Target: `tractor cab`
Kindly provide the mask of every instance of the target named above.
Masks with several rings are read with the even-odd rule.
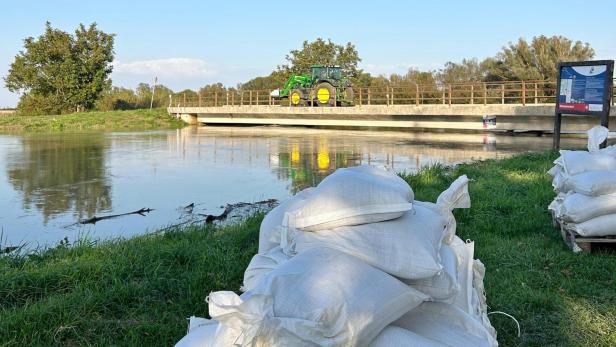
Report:
[[[313,81],[325,80],[332,81],[338,81],[342,79],[342,72],[340,66],[311,65],[311,76]]]

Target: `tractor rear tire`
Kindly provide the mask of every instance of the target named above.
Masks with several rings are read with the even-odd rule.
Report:
[[[330,84],[326,82],[322,82],[317,85],[315,89],[315,93],[317,105],[321,107],[328,106],[334,106],[335,102],[336,94],[336,89]]]
[[[299,89],[292,89],[289,94],[289,98],[291,106],[296,107],[305,105],[304,104],[305,97],[303,91]]]
[[[344,98],[344,102],[348,105],[352,105],[353,104],[354,94],[353,88],[349,86],[345,88],[343,94]]]

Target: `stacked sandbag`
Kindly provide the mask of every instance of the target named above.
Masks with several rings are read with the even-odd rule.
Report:
[[[608,129],[604,127],[595,127],[588,131],[588,151],[561,151],[561,156],[554,162],[555,166],[547,172],[553,177],[553,186],[557,195],[549,207],[554,217],[563,228],[573,231],[582,236],[605,236],[616,235],[616,147],[612,146],[599,150],[599,145],[607,138]]]
[[[254,256],[245,272],[241,295],[231,292],[214,292],[208,296],[209,312],[213,320],[191,317],[188,335],[177,346],[401,346],[448,346],[456,338],[456,345],[496,346],[495,332],[488,320],[483,289],[484,264],[473,260],[473,243],[464,242],[455,236],[456,224],[452,209],[470,207],[467,176],[459,177],[434,203],[415,201],[412,189],[400,177],[384,168],[367,166],[339,169],[315,187],[305,190],[276,207],[264,218],[259,234],[259,253]],[[439,323],[430,329],[424,322],[438,319]]]

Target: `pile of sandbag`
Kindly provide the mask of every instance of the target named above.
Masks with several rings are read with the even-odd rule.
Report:
[[[474,243],[463,241],[455,235],[456,223],[452,209],[470,207],[467,176],[461,176],[437,198],[436,203],[415,201],[413,191],[404,180],[384,168],[369,166],[338,169],[316,187],[304,190],[282,203],[265,216],[260,229],[258,254],[254,256],[245,272],[241,296],[232,291],[212,292],[207,299],[211,319],[191,317],[188,334],[176,346],[369,346],[373,347],[404,346],[497,346],[496,333],[489,322],[483,286],[484,266],[479,260],[474,260]]]
[[[564,150],[560,151],[561,156],[554,162],[555,166],[547,172],[553,177],[553,186],[557,195],[548,208],[561,226],[582,236],[589,237],[616,235],[616,145],[601,149],[599,145],[606,140],[609,132],[607,128],[599,126],[588,130],[588,151],[572,151]]]

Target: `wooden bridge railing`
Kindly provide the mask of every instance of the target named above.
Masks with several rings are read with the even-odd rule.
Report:
[[[420,85],[410,84],[401,85],[363,88],[354,88],[354,105],[413,105],[440,104],[444,105],[465,104],[525,104],[553,103],[555,99],[556,81],[504,81],[502,82],[472,82],[445,84]],[[232,89],[221,91],[214,91],[205,93],[191,92],[176,93],[170,96],[170,107],[213,107],[222,106],[275,105],[290,106],[289,100],[276,100],[270,96],[271,90],[241,90]]]

